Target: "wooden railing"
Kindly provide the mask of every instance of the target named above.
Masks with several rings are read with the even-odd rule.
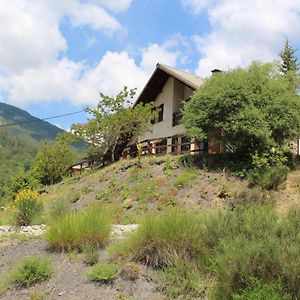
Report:
[[[165,141],[167,142],[164,144],[160,144],[160,142],[155,143],[155,140],[145,140],[140,143],[142,144],[146,144],[144,143],[148,144],[144,146],[142,148],[142,155],[160,155],[168,153],[173,154],[195,153],[199,153],[204,152],[204,149],[200,149],[200,145],[197,143],[190,141],[186,142],[166,143],[170,140],[173,140],[178,138],[182,138],[184,136],[173,136],[169,137],[164,137],[158,140]],[[137,156],[138,152],[136,146],[137,145],[132,145],[129,150],[128,154],[132,157],[133,156]],[[186,149],[182,149],[183,145]],[[194,145],[194,147],[191,146]],[[193,148],[195,149],[190,149]]]

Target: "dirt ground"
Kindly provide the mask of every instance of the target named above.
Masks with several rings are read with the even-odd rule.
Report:
[[[86,273],[89,267],[84,263],[80,254],[73,255],[73,258],[70,254],[53,252],[49,249],[46,242],[40,238],[33,238],[25,241],[15,240],[6,240],[0,244],[0,280],[2,280],[9,269],[14,266],[21,259],[27,256],[38,256],[36,255],[49,256],[52,258],[54,269],[54,275],[48,280],[35,285],[29,288],[10,289],[0,295],[0,299],[14,300],[17,299],[71,299],[116,299],[120,300],[135,299],[157,300],[165,298],[158,290],[151,278],[151,271],[141,266],[141,270],[139,278],[135,281],[125,280],[119,276],[113,283],[107,284],[98,284],[91,282],[86,279]],[[105,259],[106,254],[104,250],[100,255],[100,260]]]

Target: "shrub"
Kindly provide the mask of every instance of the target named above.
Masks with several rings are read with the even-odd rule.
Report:
[[[285,182],[289,171],[289,168],[283,165],[278,165],[276,166],[268,167],[260,170],[256,169],[251,172],[250,173],[248,177],[249,179],[250,186],[258,186],[264,189],[269,190],[278,190],[279,186]]]
[[[23,259],[18,267],[9,277],[10,283],[16,286],[28,287],[38,282],[43,281],[51,277],[53,273],[52,269],[51,260],[45,257],[28,257]]]
[[[17,210],[16,216],[16,220],[17,224],[21,226],[26,225],[30,225],[30,224],[35,216],[41,212],[43,206],[41,200],[40,200],[38,192],[28,189],[24,189],[26,190],[21,190],[16,196],[14,203],[15,206]]]
[[[275,203],[275,199],[274,194],[273,192],[264,190],[258,187],[251,189],[243,190],[237,193],[233,196],[233,199],[230,204],[232,209],[249,208],[254,205],[259,206],[263,206],[268,205],[273,206]]]
[[[87,272],[87,276],[89,280],[93,281],[106,283],[112,281],[117,278],[118,272],[118,268],[116,264],[110,263],[100,263],[96,265],[90,268],[91,269]]]
[[[112,249],[113,254],[124,256],[132,260],[146,264],[155,267],[162,267],[173,263],[175,257],[180,256],[183,258],[190,259],[196,256],[198,251],[198,242],[200,238],[199,234],[200,232],[196,215],[191,213],[187,213],[176,209],[172,209],[161,216],[150,214],[146,216],[143,222],[136,232],[131,235],[129,239]]]
[[[241,294],[234,294],[232,298],[234,299],[232,300],[262,300],[266,299],[271,300],[288,300],[292,298],[284,292],[281,282],[269,283],[263,283],[256,279],[253,279],[253,282],[250,287],[242,291]]]
[[[82,250],[86,246],[103,247],[108,241],[111,228],[111,220],[108,214],[97,206],[92,206],[81,212],[71,212],[68,214],[59,218],[52,223],[46,233],[46,238],[52,248],[59,250],[67,250],[75,249]]]
[[[160,216],[148,215],[137,231],[124,240],[115,245],[111,252],[132,261],[141,262],[150,266],[163,269],[163,276],[166,287],[166,292],[174,298],[182,294],[184,299],[204,290],[196,283],[203,273],[214,278],[215,283],[213,294],[213,299],[264,299],[263,295],[269,294],[268,299],[298,299],[300,295],[300,255],[299,251],[300,243],[300,209],[291,209],[287,215],[279,215],[272,206],[255,205],[240,209],[194,213],[183,212],[177,209],[171,210]]]
[[[201,277],[197,266],[190,262],[187,262],[179,259],[173,266],[167,267],[161,271],[158,276],[158,281],[164,285],[164,290],[167,295],[172,299],[200,299],[204,298],[206,292],[206,288],[202,286],[205,285],[205,280]]]

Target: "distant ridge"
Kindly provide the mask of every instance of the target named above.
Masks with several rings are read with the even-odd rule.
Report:
[[[55,140],[58,134],[63,132],[63,130],[49,123],[38,118],[33,116],[26,111],[14,106],[4,103],[0,103],[0,124],[20,123],[29,121],[30,122],[17,125],[6,127],[9,131],[13,131],[17,134],[21,134],[30,135],[33,139],[37,141],[46,140]]]

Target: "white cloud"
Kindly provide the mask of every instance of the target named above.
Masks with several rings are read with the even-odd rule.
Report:
[[[67,50],[67,43],[60,30],[60,22],[66,17],[70,19],[72,25],[76,27],[88,26],[94,30],[100,30],[110,35],[117,31],[122,30],[120,23],[111,15],[106,12],[102,7],[89,3],[83,3],[79,0],[9,0],[0,4],[0,17],[1,21],[0,32],[0,71],[11,73],[18,73],[30,68],[38,68],[45,64],[55,63],[58,57]]]
[[[107,8],[117,12],[119,11],[123,11],[128,9],[132,1],[133,0],[90,0],[88,1],[97,4],[102,5]]]
[[[201,75],[209,75],[210,71],[215,68],[225,69],[232,68],[239,66],[246,66],[254,60],[267,61],[271,61],[278,58],[277,53],[282,48],[285,37],[288,36],[292,41],[300,38],[300,33],[298,29],[300,26],[300,2],[296,0],[288,0],[284,1],[278,0],[246,0],[242,1],[238,0],[218,0],[213,6],[209,6],[208,13],[211,30],[206,36],[200,36],[194,37],[202,57],[198,64],[197,73]],[[187,0],[193,7],[194,11],[200,11],[203,7],[203,1],[195,1]]]
[[[76,87],[75,84],[77,82],[84,67],[83,63],[75,63],[65,58],[55,63],[44,65],[38,68],[30,68],[19,74],[9,76],[6,81],[7,81],[5,86],[3,83],[2,90],[5,90],[8,95],[11,102],[23,106],[28,103],[37,103],[43,101],[52,101],[64,99],[66,96],[71,95]]]
[[[34,6],[32,2],[17,0],[10,0],[0,5],[0,17],[1,21],[0,32],[0,71],[11,72],[19,72],[29,67],[36,67],[40,65],[45,61],[50,62],[55,62],[58,52],[66,50],[67,46],[65,39],[60,32],[55,18],[49,14],[42,7]],[[43,17],[40,16],[43,12]]]
[[[89,66],[82,62],[74,62],[66,58],[57,61],[51,64],[46,64],[37,68],[28,68],[20,74],[15,74],[8,77],[4,75],[0,78],[0,88],[8,97],[11,103],[24,107],[27,103],[50,101],[68,100],[76,104],[82,104],[95,105],[99,99],[99,92],[109,95],[114,95],[122,89],[125,85],[131,88],[137,87],[139,93],[153,71],[157,62],[165,63],[174,66],[181,60],[182,54],[174,48],[178,47],[174,40],[169,40],[161,46],[157,44],[150,44],[147,48],[141,49],[141,61],[139,64],[125,52],[113,52],[109,51],[102,57],[97,65],[93,67]]]
[[[109,34],[111,34],[116,31],[121,29],[121,25],[115,18],[110,15],[102,8],[95,5],[85,4],[79,3],[75,3],[70,12],[69,12],[71,19],[72,24],[76,27],[85,26],[87,25],[96,30],[102,30]]]

